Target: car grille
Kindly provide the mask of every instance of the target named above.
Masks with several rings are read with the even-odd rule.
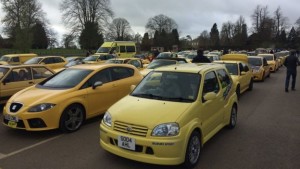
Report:
[[[14,113],[18,111],[22,108],[23,104],[19,103],[12,103],[9,108],[10,112]]]
[[[143,126],[139,126],[131,124],[124,123],[122,122],[116,121],[114,124],[114,128],[112,128],[116,131],[129,134],[132,135],[140,136],[142,137],[146,137],[148,130],[148,128]]]

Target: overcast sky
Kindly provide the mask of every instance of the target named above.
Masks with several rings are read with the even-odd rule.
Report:
[[[142,37],[145,32],[145,26],[149,18],[161,14],[165,15],[175,20],[179,28],[180,37],[191,35],[193,39],[200,35],[201,32],[205,30],[209,31],[215,22],[216,23],[220,32],[223,23],[230,21],[234,22],[242,15],[246,20],[248,28],[252,27],[251,15],[252,15],[257,5],[268,6],[269,15],[273,16],[274,11],[280,6],[284,16],[289,19],[289,24],[293,25],[300,16],[300,0],[253,0],[249,1],[241,0],[150,0],[111,0],[111,6],[114,12],[115,18],[120,17],[127,19],[131,26],[134,33],[140,33]],[[60,40],[62,34],[68,33],[61,20],[61,12],[59,11],[59,7],[62,0],[38,0],[42,5],[43,9],[46,14],[46,17],[50,22],[51,27],[57,32]],[[0,12],[0,17],[3,18],[2,6]],[[2,23],[0,27],[4,27]]]

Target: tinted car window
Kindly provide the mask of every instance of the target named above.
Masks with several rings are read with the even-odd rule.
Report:
[[[14,62],[19,62],[19,60],[20,62],[19,57],[13,57],[12,60]]]
[[[237,64],[233,63],[225,63],[225,65],[229,73],[233,75],[238,75],[238,69]]]
[[[259,58],[248,58],[249,65],[250,64],[254,66],[261,66],[262,64],[262,60]]]
[[[63,59],[59,57],[54,57],[56,58],[52,58],[54,59],[54,63],[60,63],[65,61]]]
[[[120,67],[115,67],[110,69],[111,71],[112,78],[113,82],[115,80],[119,80],[125,78],[130,77],[134,75],[134,70],[130,68]]]
[[[126,51],[129,52],[135,52],[135,47],[133,46],[126,46]]]
[[[46,64],[51,64],[55,63],[54,58],[50,57],[49,58],[45,58],[42,62]]]
[[[9,70],[8,68],[4,68],[0,67],[0,78],[1,80],[3,76],[4,77]]]
[[[30,59],[23,64],[37,64],[44,58],[36,58],[38,57]]]
[[[218,93],[219,91],[219,84],[215,73],[213,72],[208,72],[205,76],[203,90],[203,97],[206,93],[211,92],[213,92]]]
[[[102,70],[93,75],[83,86],[82,88],[92,87],[95,82],[100,81],[103,83],[107,83],[111,81],[111,79],[109,69],[105,69],[103,70]]]
[[[80,69],[73,69],[69,68],[71,69],[66,69],[62,71],[54,76],[39,84],[39,86],[43,87],[52,88],[70,88],[74,87],[78,84],[87,76],[92,72],[92,70]]]
[[[224,88],[228,86],[231,82],[229,75],[228,75],[224,69],[219,69],[221,70],[217,70],[217,72],[219,80],[221,83],[222,88]]]
[[[120,53],[125,53],[126,51],[125,46],[121,46],[119,47]]]

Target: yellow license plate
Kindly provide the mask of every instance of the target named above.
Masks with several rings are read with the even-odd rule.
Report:
[[[17,122],[13,121],[9,121],[8,124],[9,127],[16,128],[17,126]]]

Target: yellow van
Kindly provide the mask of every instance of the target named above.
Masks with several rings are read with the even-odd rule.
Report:
[[[135,42],[131,41],[114,41],[112,42],[104,42],[101,46],[97,51],[95,54],[95,55],[106,54],[113,54],[117,56],[118,57],[134,57],[136,53],[136,47]]]
[[[27,54],[11,54],[3,55],[0,59],[0,65],[17,65],[22,64],[26,61],[32,58],[37,56],[37,54],[31,53]]]

